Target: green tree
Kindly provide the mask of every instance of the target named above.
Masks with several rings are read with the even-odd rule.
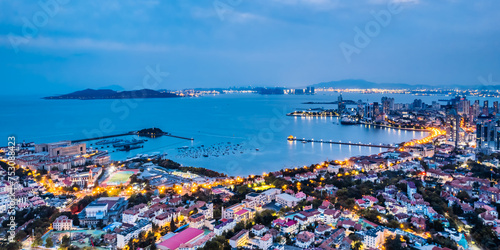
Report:
[[[42,237],[36,237],[33,243],[32,242],[32,246],[37,247],[35,246],[39,246],[43,244],[43,242],[41,238]]]
[[[170,229],[173,233],[176,229],[177,231],[177,227],[175,222],[173,221],[171,221],[170,224]]]
[[[395,235],[397,236],[389,237],[387,238],[384,244],[385,249],[388,250],[393,250],[410,249],[407,245],[405,241],[401,235]]]
[[[53,238],[48,237],[45,242],[45,247],[50,248],[54,246],[52,239]]]
[[[66,248],[70,246],[71,242],[70,238],[66,235],[62,237],[61,243],[60,247],[61,245],[61,248]]]

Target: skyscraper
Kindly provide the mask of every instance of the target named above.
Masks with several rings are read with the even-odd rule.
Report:
[[[392,111],[394,110],[394,98],[382,97],[381,101],[382,103],[382,107],[383,113],[388,114]]]
[[[486,101],[484,101],[482,114],[485,116],[488,116],[489,114],[488,105],[489,107],[487,99]]]

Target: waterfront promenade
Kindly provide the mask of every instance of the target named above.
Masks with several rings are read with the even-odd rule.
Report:
[[[384,148],[391,149],[398,148],[395,146],[384,144],[378,144],[380,145],[368,143],[370,144],[368,144],[359,142],[359,143],[346,142],[336,141],[329,140],[327,141],[320,139],[321,140],[309,139],[300,139],[290,136],[289,138],[288,136],[288,141],[297,141],[307,143],[324,143],[340,145],[356,146],[367,147]]]

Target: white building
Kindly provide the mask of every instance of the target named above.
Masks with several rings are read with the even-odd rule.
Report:
[[[213,204],[211,203],[207,203],[206,205],[198,209],[198,211],[204,215],[207,220],[213,219]]]
[[[73,221],[66,216],[60,216],[53,222],[53,226],[54,230],[60,231],[67,230],[71,230]]]
[[[236,221],[232,219],[228,219],[230,220],[227,220],[218,225],[214,226],[214,233],[218,236],[222,235],[223,233],[233,229],[235,227],[236,223]]]
[[[139,220],[134,226],[123,231],[117,234],[117,246],[118,248],[122,248],[133,238],[137,238],[141,232],[146,231],[150,231],[152,227],[152,225],[149,221],[145,220]]]
[[[133,210],[127,209],[129,210],[125,210],[122,215],[122,222],[125,223],[130,224],[134,224],[140,214],[141,213],[137,210]]]
[[[378,228],[374,228],[367,231],[364,237],[363,242],[364,247],[369,248],[373,248],[378,249],[385,243],[386,237],[387,237],[392,234],[391,233],[390,231],[380,227]]]
[[[295,207],[298,203],[300,200],[297,198],[288,194],[284,193],[283,193],[276,196],[276,202],[286,207]]]
[[[315,238],[313,233],[306,231],[302,231],[304,232],[300,232],[296,237],[296,243],[295,243],[298,247],[306,249],[307,248],[313,243]]]
[[[268,190],[267,190],[261,194],[264,196],[263,201],[264,199],[264,203],[269,203],[274,200],[275,200],[277,195],[281,194],[281,189],[273,188]]]
[[[267,250],[273,243],[273,239],[271,235],[272,234],[265,234],[259,241],[259,248],[262,249]]]

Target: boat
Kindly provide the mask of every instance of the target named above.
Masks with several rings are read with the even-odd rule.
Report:
[[[126,145],[122,148],[118,149],[120,151],[129,151],[135,149],[141,148],[144,146],[140,145]]]
[[[119,147],[134,145],[142,143],[144,143],[144,140],[140,140],[134,139],[130,141],[124,141],[117,143],[113,144],[113,147]]]
[[[353,125],[358,124],[357,120],[356,120],[353,118],[347,116],[343,116],[340,121],[340,124],[345,125]]]
[[[258,151],[261,149],[257,148],[254,150]]]
[[[111,140],[102,140],[95,143],[97,145],[101,145],[110,144],[117,143],[123,141],[120,139],[113,139]]]

